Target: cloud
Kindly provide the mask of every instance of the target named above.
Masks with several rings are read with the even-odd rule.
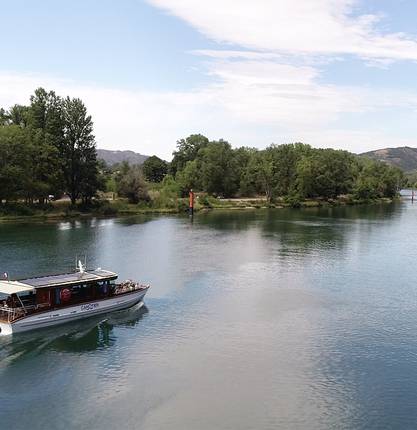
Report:
[[[98,147],[112,149],[130,149],[146,154],[156,154],[169,160],[176,140],[192,133],[204,133],[211,139],[224,138],[236,146],[245,145],[263,147],[273,142],[277,143],[301,141],[318,146],[327,146],[347,149],[360,152],[385,145],[398,146],[400,140],[383,136],[383,132],[369,130],[360,132],[336,128],[335,124],[348,113],[372,112],[384,109],[400,108],[417,109],[417,95],[398,92],[383,94],[360,88],[318,84],[319,71],[311,66],[298,67],[267,60],[262,61],[218,59],[208,63],[208,72],[213,78],[213,83],[208,86],[184,92],[158,92],[121,90],[43,76],[0,73],[0,106],[8,107],[15,103],[27,104],[35,88],[42,86],[64,96],[79,97],[84,101],[93,117]],[[403,141],[411,146],[411,139]]]
[[[199,68],[210,77],[209,84],[184,91],[171,91],[125,90],[45,76],[0,72],[0,106],[7,107],[17,103],[28,103],[30,94],[39,86],[54,90],[59,94],[82,98],[93,117],[98,147],[112,149],[130,149],[146,154],[156,154],[169,160],[176,140],[192,133],[204,133],[211,139],[224,138],[236,146],[245,145],[263,147],[273,142],[277,143],[301,141],[317,146],[327,146],[361,152],[383,146],[413,145],[413,139],[389,137],[383,131],[385,123],[363,124],[362,114],[392,112],[396,110],[417,111],[417,94],[411,91],[374,90],[361,86],[325,84],[322,72],[328,63],[352,55],[360,57],[368,66],[388,67],[396,60],[417,60],[417,40],[401,33],[389,33],[380,31],[381,17],[377,15],[357,15],[359,2],[352,0],[217,0],[206,1],[178,0],[147,0],[152,4],[182,19],[219,44],[219,49],[199,49],[191,52],[202,62]]]
[[[203,34],[216,42],[243,47],[258,51],[296,55],[334,55],[341,54],[356,55],[362,58],[372,59],[417,60],[417,40],[403,33],[384,33],[378,27],[382,16],[374,14],[355,15],[360,2],[353,0],[238,0],[214,0],[206,1],[184,0],[148,0],[149,3],[166,11],[184,20]]]

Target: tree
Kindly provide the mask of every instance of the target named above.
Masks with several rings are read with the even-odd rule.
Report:
[[[388,165],[382,162],[369,159],[362,157],[356,159],[358,173],[356,179],[353,190],[355,197],[362,199],[372,199],[382,197],[394,197],[405,183],[405,177],[403,172],[399,169]]]
[[[274,169],[272,155],[270,151],[263,150],[254,153],[249,161],[245,172],[241,182],[241,188],[259,193],[263,193],[269,202],[273,199],[274,193]]]
[[[10,108],[8,114],[8,118],[9,124],[17,125],[21,127],[23,127],[27,126],[29,109],[27,106],[24,106],[16,104]]]
[[[143,173],[148,181],[153,182],[161,182],[165,176],[168,172],[168,163],[165,161],[154,155],[146,159],[142,166]]]
[[[271,145],[265,151],[269,153],[269,157],[272,161],[274,194],[280,196],[285,196],[293,193],[296,185],[297,164],[302,157],[307,156],[311,151],[311,146],[300,143],[293,144]]]
[[[4,108],[0,108],[0,126],[4,126],[9,125],[10,120],[9,115]]]
[[[7,127],[0,127],[0,204],[3,199],[7,201],[26,197],[27,190],[32,181],[31,174],[33,163],[33,148],[30,144],[29,137],[27,131],[20,128],[19,126],[12,125]]]
[[[315,149],[308,155],[302,158],[297,165],[297,190],[301,197],[315,197],[334,198],[339,195],[349,193],[353,189],[355,167],[354,164],[355,159],[353,154],[346,151],[329,149]]]
[[[63,156],[62,163],[62,167],[65,184],[66,189],[70,197],[72,204],[75,204],[77,199],[81,197],[87,203],[95,194],[98,187],[98,178],[97,157],[95,139],[93,132],[93,123],[90,115],[87,115],[87,110],[81,99],[67,97],[63,102],[62,106],[63,122],[63,140],[60,148]]]
[[[139,203],[141,201],[149,202],[149,196],[146,184],[143,173],[140,167],[136,165],[131,167],[124,171],[118,179],[117,186],[118,193],[120,196],[128,198],[129,202],[135,204]]]
[[[226,141],[221,140],[217,141],[212,141],[198,152],[198,159],[200,162],[202,188],[209,193],[227,196],[232,196],[238,191],[240,179],[237,173],[236,162],[231,145]]]
[[[254,189],[253,191],[252,187],[246,187],[247,183],[246,178],[247,167],[257,150],[258,149],[246,147],[241,147],[233,150],[234,166],[236,179],[238,182],[238,194],[247,196],[253,194]]]
[[[63,115],[62,110],[62,99],[52,91],[47,92],[44,88],[38,88],[30,98],[31,103],[29,107],[25,107],[22,114],[25,119],[25,125],[31,134],[31,141],[36,146],[35,161],[35,168],[33,172],[33,181],[38,185],[33,190],[33,197],[38,198],[40,202],[44,202],[48,195],[52,194],[56,196],[62,194],[64,186],[64,181],[61,169],[62,164],[60,151],[63,145],[64,133]]]
[[[183,195],[186,196],[190,189],[202,189],[201,176],[200,166],[197,160],[193,160],[187,162],[185,166],[177,175],[177,181],[180,186]]]
[[[193,134],[185,139],[181,139],[177,141],[177,149],[173,153],[173,159],[170,166],[172,175],[176,176],[177,172],[181,171],[185,166],[188,161],[192,161],[196,158],[199,151],[203,148],[207,146],[209,142],[208,138],[200,134]]]

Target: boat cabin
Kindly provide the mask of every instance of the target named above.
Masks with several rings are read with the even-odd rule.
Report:
[[[98,269],[71,273],[24,279],[16,281],[0,280],[0,322],[11,322],[29,314],[57,309],[93,301],[102,300],[137,289],[135,284],[127,282],[116,285],[117,274],[106,270]]]

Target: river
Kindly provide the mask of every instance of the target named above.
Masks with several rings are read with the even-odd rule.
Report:
[[[0,272],[8,271],[12,278],[72,270],[75,256],[87,254],[88,266],[117,271],[122,279],[131,278],[152,284],[144,306],[94,319],[0,339],[0,429],[208,429],[398,429],[415,428],[417,421],[417,205],[407,201],[386,205],[309,209],[218,211],[196,215],[193,220],[179,216],[140,216],[128,218],[56,222],[0,223]]]

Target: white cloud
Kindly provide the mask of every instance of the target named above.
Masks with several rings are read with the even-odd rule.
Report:
[[[336,129],[334,123],[347,113],[369,112],[398,107],[417,109],[417,96],[396,92],[381,95],[366,89],[318,84],[318,71],[310,66],[299,67],[268,61],[243,60],[239,61],[222,59],[209,62],[209,72],[216,82],[207,87],[187,92],[172,92],[156,93],[144,91],[128,91],[77,83],[72,81],[40,76],[0,73],[0,106],[7,107],[15,103],[28,103],[29,95],[39,86],[55,90],[58,94],[82,98],[93,117],[98,147],[112,149],[129,149],[146,154],[156,154],[169,159],[177,139],[199,131],[212,139],[225,138],[236,146],[245,145],[264,147],[272,142],[279,143],[295,141],[302,141],[318,146],[328,146],[347,149],[360,152],[385,145],[398,146],[402,140],[385,138],[382,133],[371,130],[360,132]],[[403,141],[412,146],[412,139]]]
[[[233,49],[196,50],[192,53],[203,58],[206,72],[211,78],[211,82],[203,87],[182,91],[153,92],[144,90],[131,91],[103,87],[45,76],[23,75],[0,72],[0,106],[7,107],[15,103],[28,103],[29,95],[39,86],[55,90],[58,94],[82,98],[93,116],[98,147],[112,149],[130,149],[146,154],[157,154],[169,160],[176,140],[192,133],[204,133],[211,139],[224,138],[236,145],[265,146],[271,143],[302,141],[318,146],[328,146],[360,152],[384,146],[413,145],[413,139],[386,137],[382,130],[385,124],[361,124],[360,131],[354,129],[352,117],[364,113],[385,111],[398,108],[415,111],[417,107],[417,93],[387,90],[382,93],[362,87],[324,84],[319,68],[348,54],[358,55],[368,64],[387,67],[391,62],[401,59],[417,60],[417,42],[403,34],[384,34],[378,30],[379,17],[375,15],[363,15],[355,18],[352,13],[357,2],[353,0],[229,0],[194,1],[190,0],[148,0],[153,4],[185,20],[207,36]],[[340,126],[348,114],[351,121],[349,127]]]
[[[147,0],[152,4],[184,20],[208,37],[218,42],[236,45],[256,50],[275,53],[320,55],[351,54],[366,58],[409,60],[417,60],[417,40],[402,33],[384,33],[378,29],[380,15],[354,15],[355,8],[359,2],[355,0],[216,0],[205,1],[185,0]]]

